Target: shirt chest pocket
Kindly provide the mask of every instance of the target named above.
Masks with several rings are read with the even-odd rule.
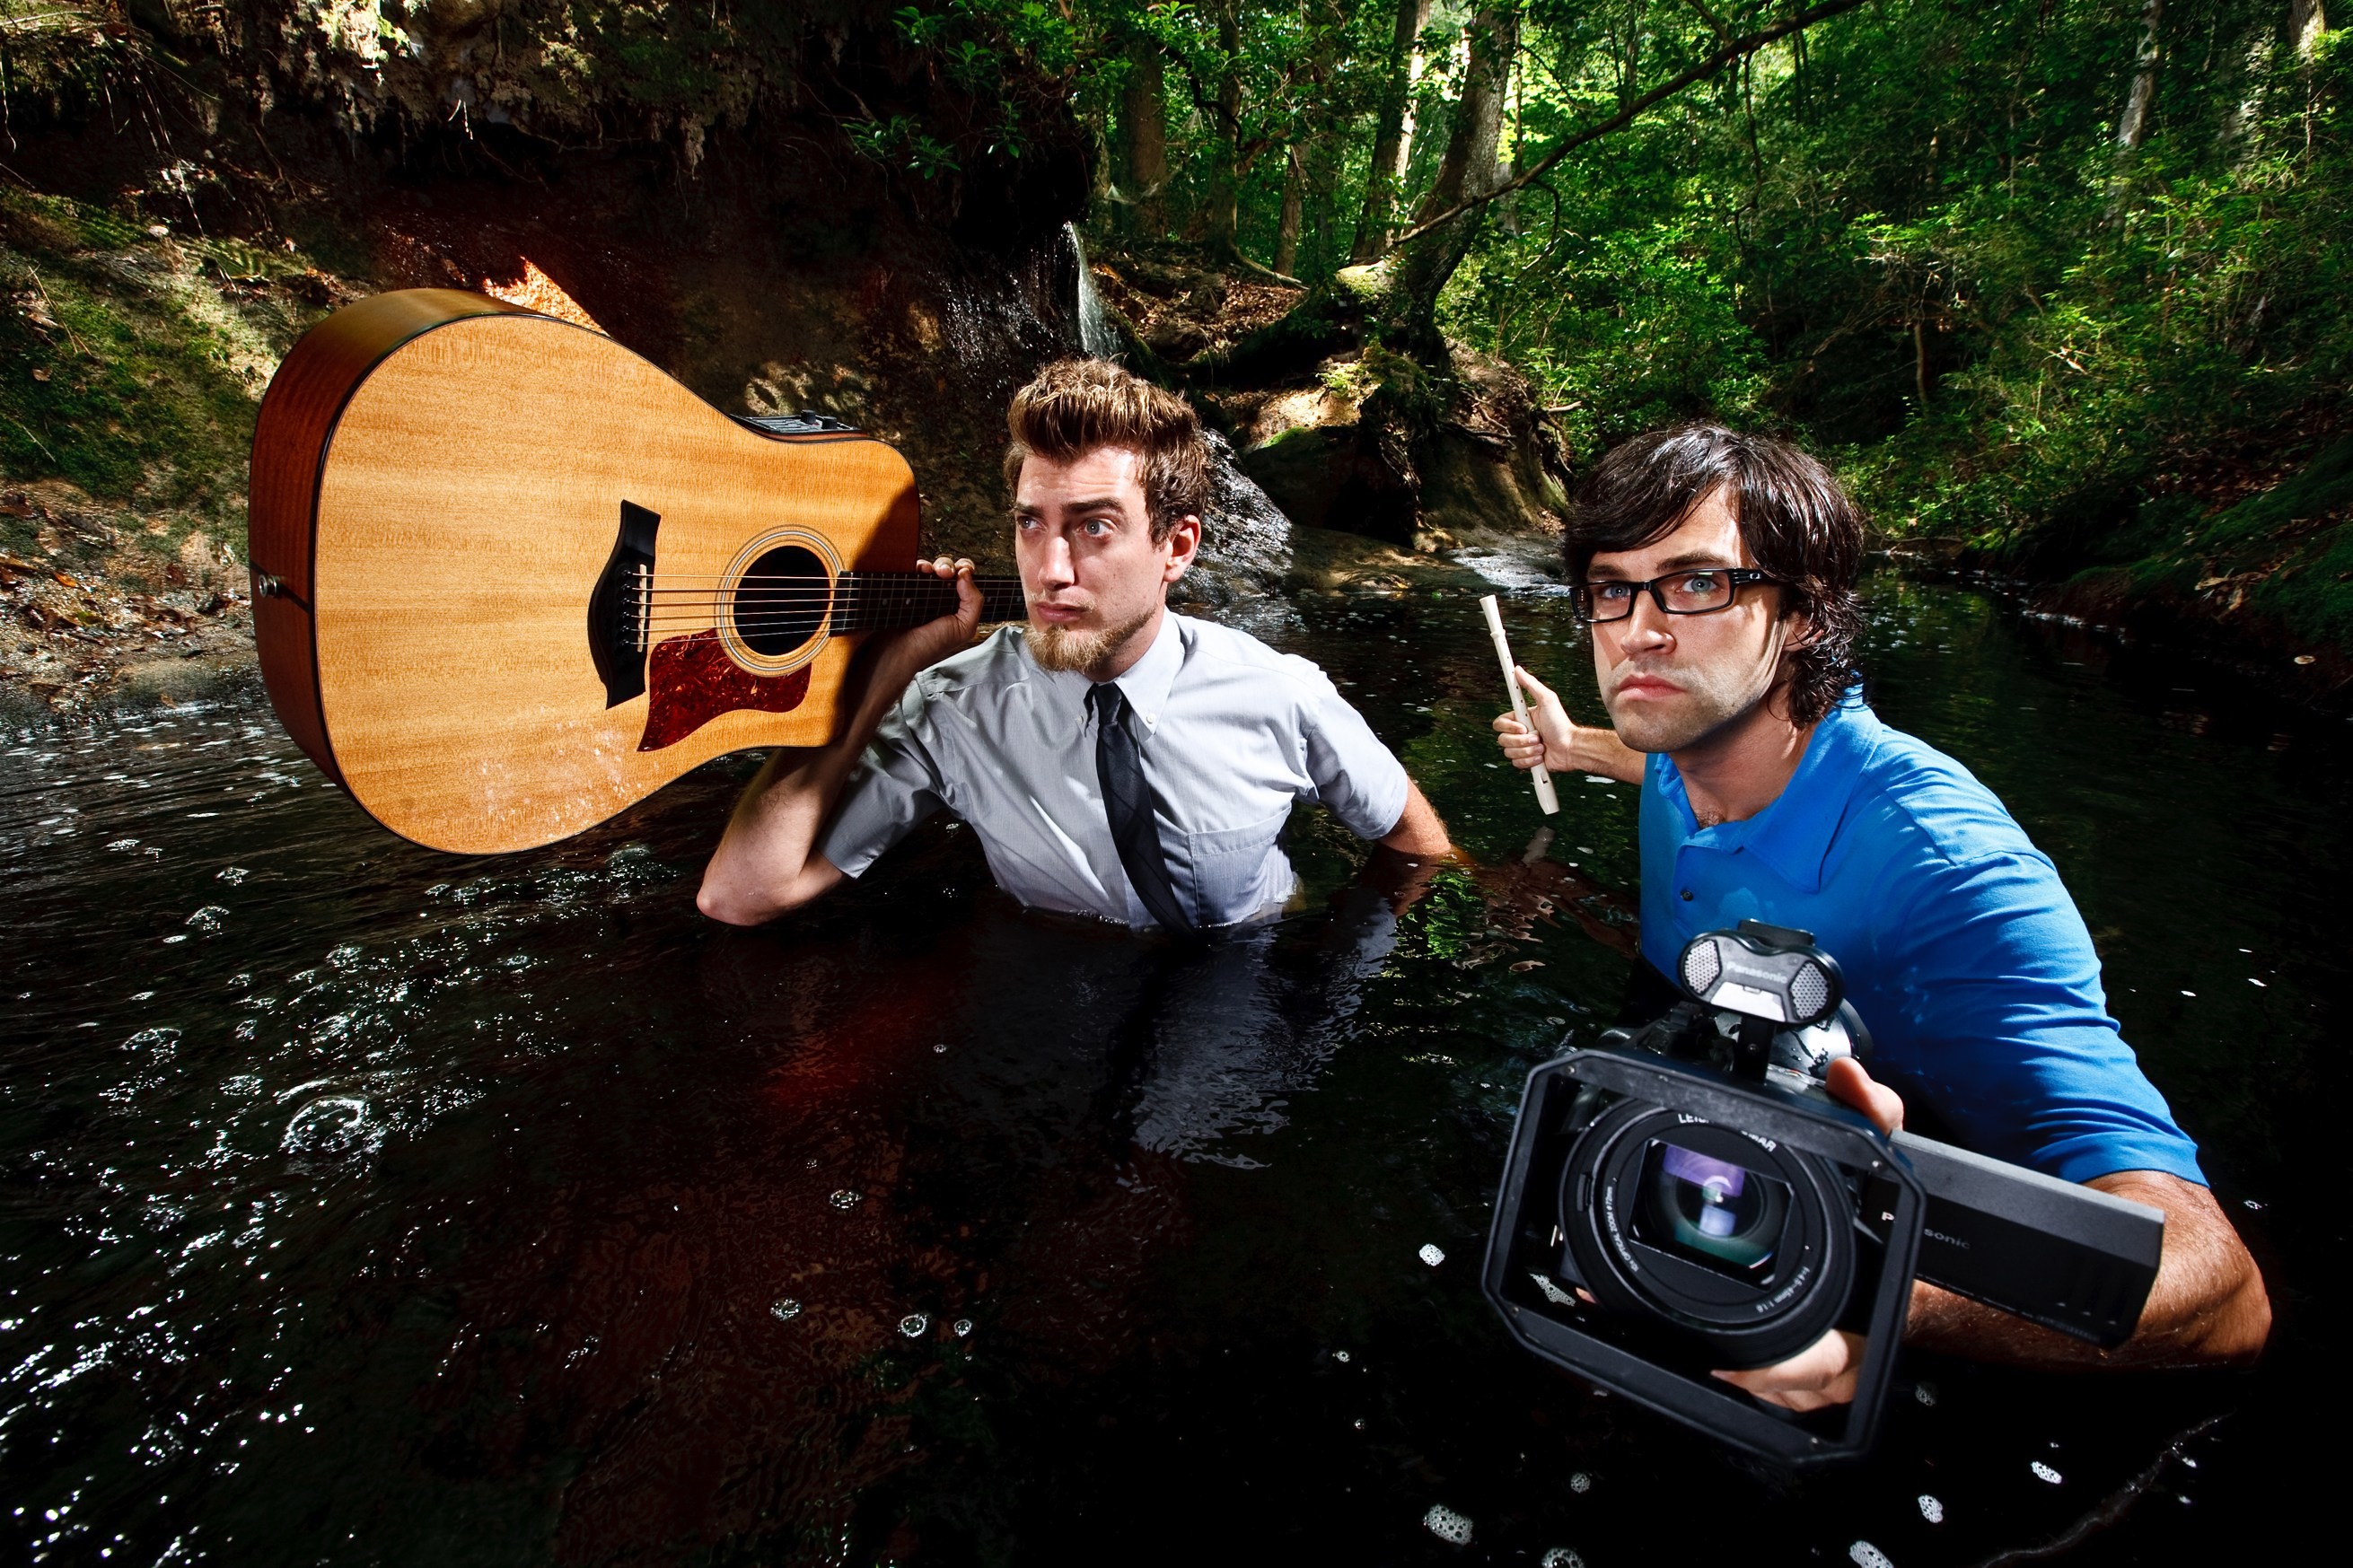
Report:
[[[1289,814],[1289,805],[1261,820],[1240,826],[1184,834],[1183,838],[1187,867],[1178,879],[1181,890],[1187,894],[1195,920],[1205,925],[1224,924],[1253,913],[1266,896],[1261,890],[1265,866]]]

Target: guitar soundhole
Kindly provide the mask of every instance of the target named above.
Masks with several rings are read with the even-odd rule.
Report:
[[[813,552],[797,545],[785,545],[762,554],[739,582],[733,594],[732,610],[735,633],[743,644],[765,658],[783,658],[807,643],[822,626],[830,599],[830,584],[822,563]]]

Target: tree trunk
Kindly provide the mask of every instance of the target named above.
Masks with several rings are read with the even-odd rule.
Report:
[[[1163,55],[1157,40],[1139,32],[1129,45],[1130,70],[1123,95],[1123,117],[1126,145],[1126,179],[1130,233],[1151,241],[1165,238],[1168,233],[1166,89]]]
[[[1349,259],[1356,265],[1377,260],[1388,248],[1393,216],[1397,208],[1409,146],[1409,114],[1420,61],[1419,37],[1428,21],[1431,0],[1398,0],[1396,25],[1388,63],[1388,79],[1378,110],[1373,152],[1367,175],[1365,203]]]
[[[1241,83],[1240,17],[1240,0],[1215,0],[1211,8],[1216,24],[1221,58],[1219,72],[1205,237],[1213,258],[1227,258],[1236,256],[1240,171],[1239,166]]]
[[[1511,71],[1517,47],[1516,0],[1486,0],[1469,22],[1469,59],[1447,146],[1434,183],[1416,210],[1419,221],[1427,221],[1464,201],[1490,195],[1507,182],[1497,154]],[[1389,313],[1413,350],[1433,353],[1438,346],[1433,315],[1438,297],[1463,258],[1484,213],[1484,207],[1470,211],[1411,241],[1397,258]]]
[[[1305,162],[1301,146],[1295,143],[1288,151],[1277,243],[1272,265],[1274,272],[1295,277],[1303,215],[1305,182]]]
[[[2145,140],[2156,89],[2159,56],[2159,33],[2162,0],[2146,0],[2141,40],[2126,102],[2118,124],[2116,143],[2126,152],[2139,148]]]
[[[1311,220],[1308,226],[1306,272],[1293,272],[1293,276],[1314,279],[1327,277],[1339,263],[1343,216],[1335,208],[1341,150],[1338,138],[1328,131],[1319,132],[1310,139],[1304,154],[1306,209]]]
[[[2292,49],[2300,59],[2309,59],[2316,44],[2318,35],[2328,28],[2323,0],[2289,0],[2287,32]]]

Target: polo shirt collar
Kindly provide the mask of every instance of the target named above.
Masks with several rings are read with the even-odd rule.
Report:
[[[1665,757],[1662,789],[1683,820],[1688,843],[1725,850],[1746,847],[1791,887],[1807,893],[1820,891],[1823,862],[1860,778],[1878,746],[1883,728],[1855,689],[1831,709],[1813,731],[1799,767],[1781,793],[1766,809],[1745,820],[1698,830],[1679,771]]]

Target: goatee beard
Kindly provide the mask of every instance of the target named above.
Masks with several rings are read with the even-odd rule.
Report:
[[[1149,609],[1122,624],[1092,631],[1074,631],[1060,626],[1040,626],[1032,620],[1025,624],[1024,634],[1031,657],[1043,669],[1091,673],[1105,666],[1113,656],[1153,617]]]

